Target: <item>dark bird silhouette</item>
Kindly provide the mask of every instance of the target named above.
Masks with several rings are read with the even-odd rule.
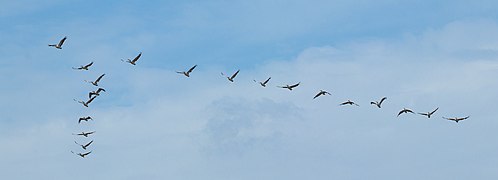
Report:
[[[375,105],[379,108],[381,108],[381,104],[387,99],[387,97],[383,97],[380,101],[373,101],[369,103]]]
[[[414,114],[414,112],[412,110],[405,108],[399,112],[397,116],[399,117],[401,114],[406,113],[410,113]]]
[[[77,68],[73,67],[74,70],[89,70],[89,67],[93,65],[93,62],[90,63],[86,65],[82,66],[81,66]]]
[[[76,99],[73,99],[73,100],[78,102],[79,103],[83,104],[85,107],[88,107],[89,105],[97,96],[95,96],[91,98],[87,101],[86,102],[82,101],[78,101]]]
[[[430,112],[424,113],[418,113],[418,114],[426,116],[429,118],[440,108],[436,108],[436,109]]]
[[[105,89],[101,88],[99,88],[95,91],[93,91],[89,92],[89,98],[92,98],[92,96],[99,96],[101,91],[106,92]]]
[[[299,83],[292,85],[278,86],[277,87],[281,88],[285,88],[290,90],[290,91],[294,90],[292,89],[295,88],[299,86],[300,85],[300,81]]]
[[[266,85],[269,81],[271,78],[270,76],[269,78],[264,81],[265,82],[262,81],[258,82],[255,80],[252,81],[259,83],[262,87],[266,87]]]
[[[198,66],[196,65],[195,65],[192,67],[187,71],[176,71],[176,73],[182,74],[186,76],[186,77],[190,77],[190,73]]]
[[[93,131],[89,132],[82,132],[77,134],[73,134],[73,135],[77,135],[87,137],[92,134],[96,132],[97,131]]]
[[[58,44],[49,44],[48,46],[54,47],[58,49],[62,49],[62,46],[65,41],[67,38],[68,37],[64,37],[64,38],[60,40]]]
[[[71,150],[72,153],[78,155],[83,158],[86,158],[84,157],[92,153],[92,151],[91,151],[84,153],[77,153],[77,154],[72,151]]]
[[[102,75],[98,77],[95,81],[88,81],[86,80],[84,81],[90,83],[95,86],[100,86],[98,84],[101,79],[102,79],[105,74],[102,74]]]
[[[359,106],[359,105],[350,100],[347,100],[347,101],[340,104],[341,106],[346,105],[354,105]]]
[[[91,145],[93,142],[93,140],[88,143],[84,145],[82,145],[78,143],[75,141],[74,141],[77,145],[81,146],[84,150],[87,150],[87,147]]]
[[[466,116],[468,117],[457,118],[459,117],[452,118],[448,118],[444,117],[443,118],[448,120],[455,121],[457,123],[460,121],[468,119],[470,116]]]
[[[133,65],[136,65],[137,60],[138,61],[142,54],[142,52],[140,52],[133,60],[127,59],[126,61],[122,59],[121,60],[121,61],[129,63]]]
[[[319,90],[321,91],[319,92],[312,98],[315,99],[320,96],[328,94],[329,95],[330,95],[332,94],[328,92],[323,90]]]
[[[92,117],[88,116],[84,117],[80,117],[78,121],[78,123],[81,123],[81,121],[87,121],[88,123],[88,120],[93,120]]]
[[[221,75],[226,77],[230,82],[234,82],[234,79],[238,74],[240,70],[237,70],[233,75],[229,77],[230,76],[226,76],[222,71],[221,74]]]

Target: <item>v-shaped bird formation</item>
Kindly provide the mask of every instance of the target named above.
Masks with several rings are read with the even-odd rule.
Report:
[[[100,86],[99,82],[101,81],[106,74],[101,74],[95,81],[84,80],[87,82],[98,88],[98,89],[88,92],[88,100],[82,100],[72,99],[81,104],[87,109],[95,99],[100,96],[102,92],[106,92],[106,90]],[[403,108],[398,112],[396,117],[399,117],[404,114],[417,114],[431,118],[439,110],[439,106],[432,111],[416,113],[412,110],[407,108]],[[74,154],[84,158],[92,153],[94,151],[88,150],[95,140],[91,140],[84,144],[74,141],[75,144],[82,148],[84,152],[78,152],[70,151]],[[194,65],[186,71],[174,71],[177,73],[183,75],[188,78],[190,78],[194,70],[199,65]],[[240,68],[230,76],[222,72],[221,75],[226,78],[229,82],[234,83],[236,78],[240,71]],[[142,57],[142,51],[132,59],[122,60],[120,61],[133,65],[137,65],[137,61]],[[276,86],[276,87],[292,91],[301,85],[301,82],[293,84],[286,84],[282,86]],[[80,133],[73,133],[74,136],[84,137],[85,139],[90,137],[97,132],[95,131],[83,131]],[[72,69],[82,71],[88,71],[95,64],[93,62],[77,67],[72,67]],[[377,101],[371,101],[370,104],[380,109],[387,99],[387,97],[383,97]],[[57,44],[49,44],[49,46],[60,50],[67,39],[67,37],[63,37]],[[320,97],[327,95],[331,96],[332,94],[325,90],[319,90],[319,92],[314,95],[312,99],[314,100]],[[461,117],[456,117],[448,118],[443,116],[442,118],[448,120],[458,122],[468,119],[471,116]],[[339,104],[341,106],[355,106],[359,107],[360,105],[349,99]],[[85,116],[78,119],[78,124],[82,124],[89,123],[89,121],[94,119],[90,116]],[[269,77],[263,81],[252,80],[257,83],[262,87],[267,88],[269,81],[273,78]]]

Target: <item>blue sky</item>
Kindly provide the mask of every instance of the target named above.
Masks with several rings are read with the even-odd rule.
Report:
[[[496,119],[498,80],[498,3],[494,1],[433,1],[304,1],[124,1],[116,2],[64,1],[2,1],[0,8],[0,54],[0,75],[2,96],[0,126],[0,174],[9,179],[257,179],[494,179],[498,177],[496,133]],[[83,160],[69,152],[82,150],[72,141],[83,143],[90,141],[70,134],[95,129],[93,153]],[[105,72],[101,85],[107,90],[86,109],[72,100],[85,98],[95,88],[83,80],[93,80]],[[439,111],[430,119],[417,115],[395,116],[404,106],[423,113],[439,107]],[[233,73],[238,69],[242,71],[232,84],[220,76],[220,72]],[[119,59],[132,58],[140,52],[144,54],[135,66],[123,63]],[[184,70],[195,64],[199,65],[188,79],[174,72]],[[372,107],[369,103],[384,96],[389,97],[382,109]],[[46,46],[68,36],[62,51]],[[301,82],[301,86],[291,92],[274,86]],[[469,119],[456,124],[440,117],[468,116]],[[70,69],[94,61],[90,71],[81,72]],[[361,107],[341,107],[337,104],[350,99],[358,103]],[[78,125],[77,118],[90,115],[96,120]],[[252,80],[261,80],[272,77],[267,88],[261,87]],[[321,89],[330,91],[333,95],[311,99]]]

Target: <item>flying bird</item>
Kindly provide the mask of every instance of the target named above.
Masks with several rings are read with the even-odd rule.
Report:
[[[457,123],[460,121],[468,119],[470,116],[466,116],[468,117],[457,118],[459,117],[452,118],[448,118],[444,117],[443,118],[448,120],[455,121]]]
[[[93,142],[93,140],[88,143],[84,145],[80,144],[75,141],[74,141],[77,145],[81,146],[84,150],[87,150],[87,147],[91,145]]]
[[[323,90],[319,90],[321,91],[319,92],[312,98],[315,99],[320,96],[328,94],[329,95],[330,95],[332,94],[328,92]]]
[[[98,77],[95,81],[88,81],[86,80],[84,81],[92,84],[95,86],[100,86],[98,84],[101,79],[102,79],[105,74],[102,74],[102,75]]]
[[[262,81],[258,82],[255,80],[252,81],[259,83],[262,87],[266,87],[266,85],[269,81],[271,78],[270,76],[269,78],[264,81],[265,82]]]
[[[75,99],[72,100],[76,101],[77,101],[77,102],[82,104],[86,107],[88,107],[88,105],[98,96],[95,96],[91,98],[87,101],[86,102],[82,101],[78,101]]]
[[[73,135],[77,135],[87,137],[92,134],[96,132],[97,131],[93,131],[89,132],[82,132],[77,134],[73,134]]]
[[[77,68],[73,67],[74,70],[89,70],[89,67],[93,65],[93,62],[92,62],[88,64],[83,66],[83,65]]]
[[[414,112],[412,110],[405,108],[399,112],[397,116],[399,117],[401,114],[406,113],[410,113],[414,114]]]
[[[423,113],[418,113],[418,114],[426,116],[429,118],[440,108],[437,108],[431,112]]]
[[[127,59],[126,61],[122,59],[121,60],[121,61],[129,63],[133,65],[136,65],[137,60],[138,61],[142,54],[142,52],[140,52],[133,60]]]
[[[89,98],[92,98],[92,96],[99,96],[101,91],[106,92],[105,89],[101,88],[99,88],[95,91],[93,91],[89,92]]]
[[[88,116],[84,117],[80,117],[78,121],[78,123],[81,123],[81,121],[87,121],[88,123],[88,120],[93,120],[92,117]]]
[[[290,91],[294,90],[292,89],[295,88],[300,85],[300,82],[296,83],[298,84],[290,85],[280,86],[276,86],[280,88],[285,88],[290,90]]]
[[[48,46],[54,47],[58,49],[62,49],[62,46],[65,41],[67,38],[68,37],[64,37],[64,38],[60,40],[58,44],[49,44]]]
[[[221,74],[221,75],[226,77],[230,82],[235,82],[232,80],[236,77],[240,70],[237,70],[233,75],[229,77],[230,76],[226,76],[222,71]]]
[[[340,104],[341,106],[346,105],[354,105],[359,106],[359,105],[350,100],[347,100],[347,101]]]
[[[83,158],[86,158],[84,157],[88,155],[93,152],[91,151],[84,153],[77,153],[77,154],[72,151],[71,150],[72,153],[78,155]]]
[[[190,77],[190,73],[198,66],[196,65],[194,65],[194,66],[189,69],[189,70],[185,72],[186,71],[176,71],[177,73],[185,75],[186,77]]]
[[[380,101],[373,101],[369,103],[375,105],[379,108],[381,108],[381,104],[387,99],[387,97],[383,97]]]

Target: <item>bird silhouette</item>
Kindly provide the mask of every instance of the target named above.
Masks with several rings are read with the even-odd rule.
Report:
[[[230,82],[234,82],[234,79],[238,74],[240,70],[237,70],[233,75],[229,77],[230,76],[226,76],[222,71],[221,74],[221,75],[226,77]]]
[[[397,116],[399,117],[401,114],[406,113],[410,113],[414,114],[414,112],[412,110],[405,108],[403,109],[399,112]]]
[[[79,101],[75,99],[72,99],[75,101],[85,106],[85,107],[89,107],[89,104],[98,96],[93,96],[93,97],[89,99],[89,100],[85,102],[86,101]]]
[[[387,97],[383,97],[380,101],[373,101],[369,103],[375,105],[379,108],[381,108],[381,104],[387,99]]]
[[[78,123],[81,123],[81,121],[87,121],[88,123],[88,120],[93,120],[92,117],[88,116],[84,117],[80,117],[78,121]]]
[[[98,77],[95,81],[88,81],[86,80],[84,81],[90,83],[95,86],[100,86],[98,85],[99,81],[103,78],[104,75],[105,77],[105,74],[102,74],[102,75]]]
[[[77,145],[81,146],[84,150],[87,150],[87,147],[91,145],[93,142],[93,140],[88,143],[84,145],[80,144],[75,141],[74,141]]]
[[[429,118],[439,109],[439,107],[434,110],[430,112],[424,113],[418,113],[418,114],[426,116]]]
[[[470,116],[466,116],[468,117],[462,117],[458,118],[458,117],[453,118],[449,118],[443,117],[443,118],[448,120],[455,121],[457,123],[460,121],[468,119]]]
[[[77,154],[72,151],[71,150],[72,153],[78,155],[83,158],[86,158],[84,157],[92,153],[92,151],[91,151],[84,153],[77,153]]]
[[[97,131],[93,131],[89,132],[82,132],[77,134],[73,134],[73,135],[77,135],[87,137],[92,134],[96,132]]]
[[[271,78],[270,76],[269,78],[264,81],[265,82],[261,81],[259,82],[255,80],[252,81],[259,83],[262,87],[266,87],[266,85],[269,81]]]
[[[312,98],[315,99],[320,96],[328,94],[329,95],[330,95],[332,94],[328,92],[323,90],[319,90],[321,91],[319,92]]]
[[[89,70],[89,67],[93,65],[93,62],[90,63],[86,65],[83,65],[77,68],[73,67],[72,69],[77,70]]]
[[[133,60],[127,59],[126,61],[122,59],[121,60],[121,61],[132,64],[132,65],[136,65],[137,60],[138,61],[142,54],[142,52],[140,52]]]
[[[176,73],[182,74],[186,76],[186,77],[190,77],[190,73],[198,66],[196,65],[195,65],[192,67],[187,71],[176,71]]]
[[[62,46],[65,41],[67,38],[68,37],[64,37],[64,38],[60,40],[58,44],[49,44],[48,46],[57,48],[58,49],[62,49]]]
[[[347,100],[347,101],[340,104],[341,106],[348,105],[353,105],[360,106],[354,102],[350,100]]]
[[[99,88],[95,91],[93,91],[89,92],[89,98],[92,98],[92,96],[99,96],[101,91],[106,92],[105,89],[101,88]]]
[[[292,89],[295,88],[299,86],[300,84],[300,82],[296,83],[298,84],[290,85],[280,86],[276,86],[280,88],[285,88],[290,90],[290,91],[294,90]]]

